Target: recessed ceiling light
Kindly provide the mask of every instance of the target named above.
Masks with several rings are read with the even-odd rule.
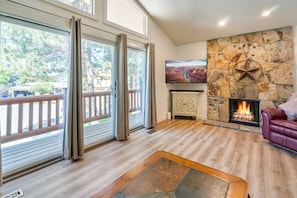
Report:
[[[262,13],[262,17],[263,15],[265,17],[270,15],[271,13],[271,11],[269,10],[265,11]]]
[[[219,21],[218,24],[218,25],[222,27],[223,25],[224,27],[229,19],[229,17],[227,17],[224,19]]]
[[[279,4],[277,4],[275,5],[269,9],[264,11],[263,13],[262,11],[262,16],[264,17],[268,16],[273,12],[279,8]]]
[[[226,23],[226,21],[224,20],[220,20],[222,21],[219,21],[218,25],[220,26],[224,26]]]

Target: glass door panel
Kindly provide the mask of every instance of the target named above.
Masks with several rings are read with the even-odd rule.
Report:
[[[84,118],[83,116],[84,124],[84,143],[86,148],[110,139],[114,138],[114,135],[112,131],[112,100],[111,93],[112,73],[112,69],[114,53],[115,49],[113,45],[106,44],[91,40],[83,39],[82,60],[83,88],[83,96]]]
[[[128,48],[128,81],[129,103],[129,128],[130,130],[139,127],[143,126],[144,122],[143,111],[143,92],[144,80],[145,62],[146,54],[144,50],[143,50]]]
[[[5,178],[9,177],[38,165],[43,164],[55,159],[62,159],[63,153],[63,135],[64,97],[67,87],[67,79],[69,63],[69,51],[70,46],[69,39],[69,32],[65,32],[44,26],[3,17],[0,20],[0,117],[0,126],[2,142],[2,171]]]

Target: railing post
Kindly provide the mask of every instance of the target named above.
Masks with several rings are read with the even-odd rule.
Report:
[[[19,103],[18,116],[18,133],[21,133],[22,132],[23,124],[23,103],[21,103],[20,105]]]
[[[12,106],[13,105],[9,104],[7,106],[7,119],[6,124],[7,122],[6,129],[6,135],[11,135],[11,129],[12,125],[11,127],[12,112]]]
[[[38,120],[39,124],[38,122],[39,127],[37,128],[42,128],[43,123],[42,125],[43,113],[43,101],[39,101],[38,106],[39,104],[39,111]]]
[[[34,110],[33,112],[34,108],[34,102],[30,102],[29,105],[29,121],[28,126],[29,124],[29,129],[27,130],[32,131],[33,129],[33,118],[34,114],[33,116]]]
[[[60,104],[60,100],[58,99],[56,99],[55,103],[56,101],[56,117],[55,115],[56,119],[56,125],[59,125],[60,123],[60,118],[59,120],[60,116],[59,115],[60,111],[59,113],[60,106],[59,102]]]
[[[52,101],[50,100],[48,100],[47,103],[48,104],[47,109],[47,126],[52,126],[51,119],[51,111]]]
[[[67,88],[63,88],[63,94],[62,98],[63,104],[63,119],[64,125],[65,127],[65,121],[64,123],[65,119],[66,113],[67,108],[66,110],[67,106]]]

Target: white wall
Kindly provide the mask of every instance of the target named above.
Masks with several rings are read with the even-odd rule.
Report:
[[[207,59],[207,42],[205,41],[206,42],[201,42],[190,44],[185,45],[177,46],[177,54],[176,59],[182,60],[203,59]],[[197,83],[193,84],[168,84],[166,85],[169,91],[173,89],[178,90],[202,90],[205,92],[202,92],[199,96],[199,119],[207,119],[207,85],[206,83],[200,84],[195,84]],[[172,109],[170,107],[170,103],[169,101],[168,110]]]
[[[156,58],[155,63],[156,96],[157,112],[157,122],[159,122],[166,119],[168,110],[168,103],[170,100],[169,92],[165,82],[165,60],[172,59],[176,59],[176,47],[172,41],[164,34],[156,24],[151,21],[150,22],[150,26],[151,28],[149,29],[150,41],[151,42],[155,44],[155,54]]]

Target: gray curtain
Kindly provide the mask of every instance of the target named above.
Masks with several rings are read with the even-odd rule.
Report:
[[[83,137],[83,121],[82,114],[83,116],[82,105],[82,74],[81,67],[82,69],[81,56],[81,20],[79,19],[76,20],[75,17],[72,17],[71,22],[71,62],[69,71],[68,82],[67,99],[65,116],[64,141],[64,155],[65,159],[71,159],[76,160],[82,157],[84,152]]]
[[[147,43],[147,48],[146,53],[147,51],[147,56],[146,61],[147,59],[146,68],[146,78],[144,102],[145,106],[144,113],[144,127],[147,128],[151,128],[155,127],[157,121],[156,116],[156,109],[155,88],[155,45],[151,43],[149,43],[148,45]]]
[[[127,140],[129,135],[129,128],[128,105],[128,93],[127,70],[127,37],[125,34],[121,34],[117,36],[117,64],[115,81],[116,81],[115,85],[115,89],[114,91],[116,96],[115,115],[115,135],[118,141],[119,140]]]

